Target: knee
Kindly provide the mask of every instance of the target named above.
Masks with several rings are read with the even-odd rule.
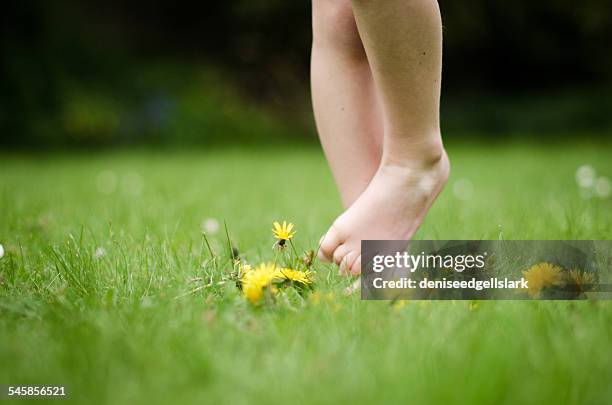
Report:
[[[365,55],[362,43],[357,28],[352,9],[350,0],[312,0],[313,14],[313,41],[316,46],[330,47],[337,51],[346,53],[350,56],[360,57]]]

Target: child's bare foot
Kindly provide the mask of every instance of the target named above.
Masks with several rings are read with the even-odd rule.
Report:
[[[361,240],[408,240],[414,235],[431,206],[447,181],[450,167],[446,153],[442,150],[434,160],[418,163],[413,160],[401,165],[383,162],[367,188],[351,207],[338,217],[324,237],[319,252],[320,260],[333,261],[340,266],[341,271],[359,275],[361,268]]]

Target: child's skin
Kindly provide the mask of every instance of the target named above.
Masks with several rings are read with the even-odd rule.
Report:
[[[336,219],[322,240],[319,255],[320,259],[339,263],[341,271],[359,274],[361,269],[360,243],[365,239],[408,239],[413,236],[448,178],[449,162],[442,143],[439,122],[439,107],[442,51],[442,28],[437,0],[313,0],[313,41],[311,73],[314,112],[321,141],[340,191],[346,211]]]

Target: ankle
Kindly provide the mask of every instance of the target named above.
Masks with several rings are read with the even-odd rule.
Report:
[[[381,166],[394,167],[402,167],[423,170],[435,169],[447,160],[447,156],[440,137],[429,140],[409,143],[394,144],[389,141],[385,146],[381,162]]]

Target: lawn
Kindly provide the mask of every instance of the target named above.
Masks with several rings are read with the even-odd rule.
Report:
[[[608,403],[612,395],[612,305],[608,302],[361,302],[358,296],[343,296],[343,290],[351,281],[337,275],[335,268],[315,262],[316,292],[302,300],[298,296],[256,309],[246,302],[232,283],[197,289],[211,280],[219,280],[226,266],[213,266],[200,231],[208,229],[212,247],[220,257],[226,253],[224,220],[240,254],[252,262],[273,259],[272,221],[287,219],[297,224],[296,247],[300,250],[313,248],[341,207],[326,163],[316,145],[249,148],[230,148],[207,151],[134,151],[37,155],[0,153],[0,241],[6,252],[0,263],[0,384],[67,384],[71,401],[85,404],[228,403],[482,403]],[[574,178],[577,168],[588,163],[600,174],[612,177],[611,143],[582,141],[541,144],[515,141],[506,143],[454,142],[448,147],[453,167],[450,183],[433,208],[417,237],[427,239],[612,239],[612,198],[585,198]]]

